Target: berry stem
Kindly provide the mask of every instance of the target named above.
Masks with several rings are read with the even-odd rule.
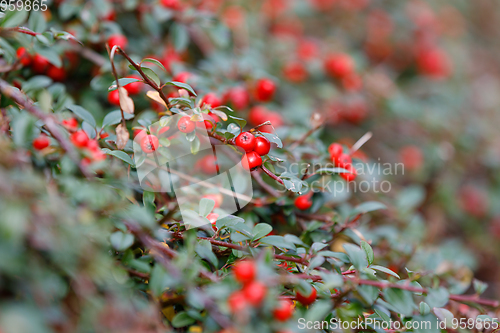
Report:
[[[265,173],[279,183],[283,185],[285,185],[284,184],[283,180],[266,168],[265,166],[261,165],[260,167],[264,173]]]

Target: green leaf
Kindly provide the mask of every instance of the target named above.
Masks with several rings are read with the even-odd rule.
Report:
[[[158,66],[164,70],[165,72],[166,70],[164,66],[159,60],[152,58],[144,58],[141,62],[140,64],[142,65],[142,63],[152,63]]]
[[[230,115],[228,115],[229,118],[234,120],[239,126],[242,130],[243,129],[247,122],[245,119],[237,117]]]
[[[419,310],[421,315],[425,315],[429,314],[431,310],[430,306],[426,303],[422,301],[419,306]]]
[[[121,87],[125,86],[130,83],[137,82],[143,82],[143,80],[135,78],[120,78],[118,81]],[[118,88],[116,82],[116,80],[114,80],[111,85],[108,89],[108,91],[112,91],[117,89]]]
[[[148,284],[148,286],[153,295],[153,296],[157,297],[161,295],[165,289],[166,285],[165,281],[167,278],[167,273],[165,269],[161,265],[157,263],[153,268],[151,272],[151,275]]]
[[[151,69],[147,67],[141,67],[142,70],[146,76],[147,76],[156,83],[157,86],[160,86],[161,83],[159,78],[157,74]]]
[[[426,297],[425,298],[425,302],[432,308],[436,307],[437,308],[445,306],[448,303],[449,299],[449,293],[445,288],[441,287],[437,289],[429,289]]]
[[[329,300],[318,300],[309,308],[306,314],[306,322],[317,322],[323,320],[330,313],[333,308],[333,303]]]
[[[383,295],[385,300],[393,307],[393,311],[400,313],[406,316],[410,316],[413,314],[413,310],[415,306],[411,292],[404,290],[393,288],[388,288],[383,291]]]
[[[27,81],[22,84],[22,90],[26,92],[36,91],[37,90],[42,89],[47,87],[53,82],[52,79],[46,76],[38,75],[39,76],[34,76]]]
[[[77,105],[70,105],[66,107],[77,115],[80,118],[85,121],[94,128],[96,127],[96,123],[95,119],[91,113],[82,107]]]
[[[197,135],[192,142],[191,140],[190,147],[191,153],[194,155],[196,155],[199,151],[201,143]]]
[[[46,23],[45,18],[41,11],[34,11],[34,10],[30,12],[30,14],[28,22],[28,26],[32,31],[40,33],[44,32],[46,28]]]
[[[207,240],[200,240],[196,246],[195,251],[201,258],[205,259],[211,263],[214,267],[218,267],[218,260],[214,253],[212,251],[212,247],[211,243]]]
[[[260,243],[269,245],[274,246],[279,248],[283,248],[287,249],[296,250],[296,248],[294,244],[287,241],[282,236],[278,236],[272,235],[273,236],[268,236],[263,238],[259,241]]]
[[[308,266],[307,271],[310,271],[320,266],[325,262],[325,258],[322,256],[315,256],[310,262]]]
[[[120,231],[117,231],[110,236],[111,245],[118,251],[123,251],[129,248],[134,242],[134,236],[130,234],[126,234]]]
[[[121,111],[119,110],[109,112],[103,119],[102,128],[103,128],[110,125],[114,125],[120,123],[122,118],[121,115]],[[134,118],[134,114],[124,113],[124,118],[127,120]]]
[[[177,87],[180,88],[184,89],[188,91],[195,96],[197,96],[197,95],[193,89],[190,85],[185,83],[173,81],[168,81],[170,82],[165,83],[165,85],[172,85]]]
[[[192,324],[196,321],[185,312],[179,312],[172,320],[172,326],[176,328],[184,327]]]
[[[150,208],[153,212],[154,211],[156,207],[155,202],[155,194],[154,192],[144,191],[143,194],[143,203],[146,208]]]
[[[189,41],[189,34],[187,29],[185,25],[176,23],[173,23],[170,28],[170,31],[171,37],[173,41],[174,47],[177,52],[181,52],[185,50],[188,45]]]
[[[399,279],[400,279],[399,275],[393,271],[388,268],[382,266],[376,265],[371,265],[369,268],[380,271],[393,276]]]
[[[282,148],[283,146],[281,139],[276,135],[272,133],[260,132],[260,134],[261,134],[271,142],[276,144],[278,148]]]
[[[361,248],[353,244],[348,243],[343,245],[344,248],[349,258],[351,263],[355,266],[356,270],[360,271],[363,268],[367,268],[368,264],[365,253]]]
[[[50,63],[56,67],[60,68],[62,66],[62,62],[60,57],[59,54],[53,49],[36,47],[36,53],[46,58]]]
[[[369,266],[370,265],[373,263],[374,257],[373,249],[371,247],[368,243],[362,240],[361,240],[360,244],[362,249],[365,251],[368,262]]]
[[[256,225],[255,225],[252,231],[252,235],[253,235],[252,239],[255,240],[259,239],[269,234],[273,229],[269,224],[264,223],[260,223]]]
[[[321,168],[315,171],[317,172],[314,173],[319,174],[326,173],[339,174],[348,172],[348,170],[341,168],[336,167],[334,168]]]
[[[203,198],[202,198],[199,205],[199,215],[206,217],[207,215],[211,213],[214,208],[215,204],[215,201],[211,199]]]
[[[379,202],[373,201],[368,201],[370,202],[365,202],[355,207],[351,215],[359,214],[363,214],[374,211],[383,209],[387,209],[386,205],[383,204]]]
[[[12,10],[14,11],[9,10],[8,12],[7,10],[3,19],[0,23],[0,26],[4,28],[11,28],[16,27],[21,25],[25,22],[28,17],[28,11],[22,10]],[[12,4],[15,1],[11,1]]]
[[[480,281],[476,279],[474,279],[473,282],[473,286],[476,293],[476,294],[480,295],[484,293],[488,287],[488,284],[484,282]]]
[[[119,150],[110,150],[105,148],[105,149],[102,150],[108,155],[111,155],[118,158],[127,163],[133,167],[135,167],[135,165],[133,161],[129,155],[123,151]]]

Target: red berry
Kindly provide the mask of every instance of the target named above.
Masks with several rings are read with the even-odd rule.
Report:
[[[241,86],[239,87],[235,87],[230,89],[225,93],[224,98],[224,103],[229,104],[231,104],[236,110],[244,109],[249,105],[250,101],[250,96],[246,88]]]
[[[352,160],[350,155],[343,153],[334,158],[332,158],[332,160],[335,164],[338,167],[343,168],[352,163]]]
[[[247,306],[247,301],[245,295],[240,291],[239,291],[232,293],[228,298],[228,304],[230,309],[232,313],[239,313],[243,311]]]
[[[18,59],[19,57],[19,62],[24,66],[28,66],[30,65],[32,61],[32,57],[31,56],[27,51],[25,47],[19,47],[16,52]]]
[[[161,3],[163,7],[174,10],[177,10],[181,8],[181,3],[178,1],[180,0],[161,0]]]
[[[251,305],[255,307],[260,306],[266,295],[267,289],[266,285],[264,283],[257,281],[255,281],[248,284],[244,287],[242,291],[246,298],[247,302],[251,304]]]
[[[298,83],[302,82],[307,79],[308,74],[303,64],[299,62],[288,62],[283,69],[283,74],[285,78],[289,81],[293,83]]]
[[[36,53],[32,60],[31,67],[34,72],[38,74],[42,74],[45,73],[46,70],[49,65],[49,61],[44,57]]]
[[[70,138],[72,143],[77,147],[81,148],[86,147],[89,140],[88,135],[82,130],[80,130],[73,133]]]
[[[135,129],[133,133],[135,143],[136,142],[141,143],[143,138],[147,135],[148,135],[146,130],[140,129]]]
[[[236,146],[241,147],[245,152],[249,152],[253,151],[256,144],[256,139],[252,133],[248,132],[242,132],[236,137],[235,142]]]
[[[126,37],[120,34],[112,34],[108,39],[108,43],[110,48],[113,48],[113,46],[117,45],[123,49],[124,49],[127,47],[128,43],[128,41]]]
[[[42,150],[46,148],[50,145],[50,141],[48,137],[44,135],[40,135],[40,136],[34,139],[32,144],[34,149],[38,150]]]
[[[174,48],[168,46],[165,50],[161,59],[161,62],[164,66],[166,70],[170,72],[171,70],[172,64],[175,63],[182,62],[182,58],[181,57]]]
[[[271,80],[267,78],[262,78],[257,81],[256,86],[256,99],[259,101],[265,102],[270,100],[273,98],[276,88],[276,84]]]
[[[343,148],[341,144],[337,143],[333,143],[329,146],[328,150],[332,159],[332,160],[336,160],[343,152]]]
[[[352,74],[342,78],[341,83],[345,90],[350,91],[357,91],[361,89],[363,84],[362,80],[360,76],[356,74]]]
[[[62,120],[62,124],[66,129],[71,130],[75,130],[78,126],[78,121],[74,118],[69,118],[71,119],[66,119]]]
[[[123,86],[127,91],[130,94],[128,95],[132,95],[140,93],[142,86],[142,82],[140,81],[136,81]],[[137,75],[129,75],[131,76],[127,76],[127,78],[132,78],[142,80],[142,78]]]
[[[404,165],[404,166],[410,170],[414,170],[418,169],[422,166],[424,159],[422,152],[419,147],[410,145],[411,146],[406,146],[401,149],[399,153],[400,154],[400,158]]]
[[[324,64],[325,70],[327,74],[335,78],[342,78],[348,76],[354,72],[354,63],[352,59],[349,55],[345,54],[334,54],[327,57]]]
[[[270,111],[262,106],[254,106],[250,111],[248,118],[250,123],[255,126],[263,123],[267,121],[270,121],[273,127],[277,128],[283,125],[283,120],[281,114],[274,112]],[[270,125],[266,125],[259,128],[260,131],[270,133],[274,130],[272,128]]]
[[[349,172],[345,173],[341,173],[340,176],[348,182],[355,180],[356,176],[357,178],[357,174],[356,170],[352,164],[349,164],[343,167],[343,168],[347,170]]]
[[[213,115],[207,114],[203,114],[203,119],[205,120],[196,122],[196,126],[199,128],[203,129],[206,128],[207,130],[211,130],[216,122],[216,121],[213,117]]]
[[[206,217],[210,222],[212,224],[216,224],[216,222],[219,216],[220,215],[215,213],[211,213],[206,216]]]
[[[311,197],[313,195],[309,194],[305,194],[296,198],[294,203],[295,207],[301,210],[305,210],[309,209],[312,205],[313,203]]]
[[[246,285],[254,280],[256,275],[256,266],[254,262],[249,260],[243,260],[236,263],[233,268],[234,275],[236,280],[241,283]]]
[[[120,105],[120,101],[118,89],[111,91],[108,94],[108,101],[110,104],[119,106]]]
[[[47,70],[46,75],[50,77],[52,80],[57,81],[64,81],[66,78],[66,73],[65,69],[61,67],[57,67],[53,65],[50,65]]]
[[[255,143],[254,151],[261,156],[266,155],[269,153],[271,146],[271,145],[268,139],[264,137],[260,136],[256,138]]]
[[[242,159],[242,164],[245,169],[250,171],[251,170],[257,167],[262,165],[262,158],[254,151],[252,151],[245,154]]]
[[[189,133],[195,130],[196,125],[195,122],[191,121],[189,116],[184,116],[180,118],[177,125],[179,130],[183,133]]]
[[[140,145],[142,150],[147,154],[151,153],[157,149],[159,145],[159,141],[157,137],[154,135],[146,135],[145,137],[141,139]]]
[[[303,304],[304,305],[309,305],[313,303],[316,299],[317,295],[317,292],[315,288],[313,286],[311,292],[308,296],[306,296],[297,291],[296,296],[296,300]]]
[[[439,49],[435,48],[424,50],[417,54],[417,65],[420,73],[431,78],[440,79],[444,78],[450,75],[451,71],[451,64],[449,59],[446,53]]]
[[[214,175],[218,173],[219,169],[219,168],[216,157],[213,155],[207,155],[202,158],[196,162],[196,168],[208,175]]]
[[[292,316],[293,312],[293,303],[289,300],[280,300],[277,307],[274,309],[273,314],[275,319],[279,321],[287,321]]]
[[[316,43],[314,41],[310,40],[304,40],[299,43],[299,44],[297,48],[297,55],[300,59],[305,60],[309,60],[317,56],[318,52],[318,47]]]
[[[205,95],[201,102],[202,107],[204,105],[210,106],[211,108],[215,108],[222,105],[222,103],[220,99],[218,98],[216,94],[212,93],[209,93]]]

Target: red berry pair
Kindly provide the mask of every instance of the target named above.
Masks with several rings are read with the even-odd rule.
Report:
[[[347,170],[348,172],[341,173],[340,176],[348,182],[352,181],[356,178],[357,174],[356,170],[352,164],[352,159],[350,155],[343,153],[343,146],[338,143],[332,143],[328,148],[332,161],[336,166]]]
[[[101,151],[97,140],[91,140],[88,136],[85,131],[81,130],[77,130],[79,131],[74,132],[70,137],[71,142],[78,148],[85,148],[91,153],[91,158],[86,157],[84,162],[87,164],[91,163],[92,161],[96,161],[105,159],[106,155]]]
[[[256,266],[254,262],[249,260],[242,260],[235,264],[233,270],[235,279],[243,285],[242,289],[232,294],[228,300],[232,312],[236,313],[244,309],[247,305],[251,305],[255,307],[260,306],[265,297],[267,292],[267,288],[265,284],[259,281],[255,281],[256,273]]]
[[[236,146],[240,147],[246,152],[243,158],[242,163],[247,170],[251,170],[263,164],[261,156],[268,154],[270,150],[270,143],[268,139],[262,136],[256,138],[252,133],[248,132],[242,132],[236,137],[235,142]]]

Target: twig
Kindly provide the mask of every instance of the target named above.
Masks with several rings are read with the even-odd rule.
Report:
[[[281,195],[280,192],[279,192],[266,183],[265,182],[262,178],[260,174],[257,172],[252,172],[252,175],[259,185],[272,196],[274,197],[278,197]]]
[[[282,179],[277,176],[265,167],[266,166],[261,165],[260,167],[262,171],[279,183],[283,185],[284,185],[284,183]]]
[[[124,56],[127,60],[139,73],[143,78],[146,84],[150,86],[159,93],[159,95],[165,103],[166,108],[168,113],[171,114],[171,112],[168,106],[169,102],[167,98],[162,89],[161,85],[159,86],[146,75],[143,71],[141,67],[141,66],[136,63],[129,57],[127,53],[118,46],[116,46],[118,51]]]
[[[11,86],[5,81],[0,79],[0,91],[20,105],[27,111],[43,121],[47,129],[58,142],[61,147],[68,155],[71,159],[79,168],[84,176],[90,180],[91,176],[86,167],[81,162],[76,151],[59,129],[55,118],[50,114],[44,112],[30,102],[23,93]]]
[[[120,94],[120,85],[118,76],[114,63],[114,56],[116,51],[118,47],[117,45],[113,46],[113,47],[109,53],[109,47],[107,44],[106,47],[108,49],[110,62],[111,62],[112,70],[114,76],[118,91]],[[124,115],[124,111],[122,107],[122,103],[120,101],[119,105],[121,113],[121,118],[123,127],[126,128],[126,123]]]
[[[372,132],[368,132],[362,136],[351,148],[350,150],[350,154],[352,154],[358,150],[369,140],[370,140],[373,135]]]
[[[300,145],[311,135],[323,125],[320,123],[318,123],[305,133],[301,138],[290,145],[289,150],[290,151],[292,151]]]

